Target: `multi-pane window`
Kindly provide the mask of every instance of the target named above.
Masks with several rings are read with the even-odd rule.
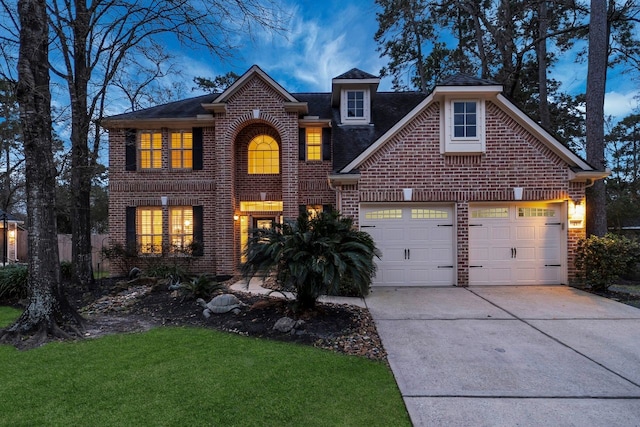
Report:
[[[454,138],[475,138],[478,136],[477,129],[477,103],[473,101],[457,101],[453,103],[453,122]]]
[[[193,140],[191,132],[181,131],[171,132],[170,143],[170,149],[171,169],[192,169],[193,165]]]
[[[314,219],[318,217],[323,211],[323,206],[321,205],[307,205],[306,208],[309,220],[310,219]]]
[[[137,218],[136,222],[137,226],[137,241],[140,246],[140,252],[144,254],[162,253],[162,209],[153,207],[141,207],[137,209]]]
[[[162,165],[162,134],[159,132],[140,132],[140,169],[161,169]]]
[[[248,147],[248,174],[279,174],[279,147],[277,142],[271,137],[267,135],[259,135],[251,140]]]
[[[347,118],[365,118],[364,109],[364,91],[347,91]]]
[[[307,161],[317,161],[322,160],[322,128],[306,128],[306,157]]]
[[[182,250],[188,247],[193,241],[193,208],[189,206],[190,207],[171,207],[169,213],[169,239],[172,250]]]

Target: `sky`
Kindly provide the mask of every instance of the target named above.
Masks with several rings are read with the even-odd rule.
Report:
[[[386,62],[376,50],[377,45],[373,38],[377,28],[376,13],[378,9],[373,0],[285,0],[278,3],[290,15],[289,32],[284,36],[262,33],[254,35],[253,39],[242,38],[237,41],[242,47],[233,58],[223,61],[212,58],[205,52],[185,52],[176,47],[173,53],[189,66],[182,78],[191,82],[194,76],[211,77],[233,71],[240,75],[253,65],[257,65],[290,92],[322,92],[330,90],[332,78],[355,67],[377,76]],[[638,105],[637,97],[640,93],[638,81],[615,70],[611,70],[608,75],[607,92],[605,103],[605,114],[621,118],[633,112]],[[586,64],[574,64],[573,55],[568,53],[554,68],[551,77],[561,80],[563,89],[573,94],[584,92],[586,84]],[[379,90],[391,90],[391,78],[382,78]]]

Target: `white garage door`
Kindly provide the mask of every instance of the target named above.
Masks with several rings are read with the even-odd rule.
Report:
[[[566,251],[563,243],[565,234],[561,204],[470,205],[469,234],[469,285],[484,285],[561,284],[566,282]]]
[[[360,222],[361,230],[368,232],[373,238],[382,255],[380,260],[376,259],[378,270],[372,286],[438,286],[455,284],[454,251],[454,214],[453,207],[446,205],[430,206],[420,205],[400,206],[378,205],[362,205],[360,211]]]

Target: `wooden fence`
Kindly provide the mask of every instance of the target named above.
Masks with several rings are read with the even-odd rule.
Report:
[[[108,260],[102,258],[102,248],[108,247],[109,243],[109,234],[97,234],[91,236],[92,252],[92,264],[94,273],[98,278],[102,272],[109,272],[110,265]],[[70,234],[58,234],[58,242],[60,261],[72,261],[72,243]]]

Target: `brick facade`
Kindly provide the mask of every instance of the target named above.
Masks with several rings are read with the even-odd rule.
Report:
[[[320,126],[332,126],[332,153],[336,156],[336,144],[361,143],[361,153],[376,140],[373,136],[362,145],[362,132],[373,135],[375,123],[350,139],[347,127],[341,128],[334,103],[332,116],[322,117],[302,112],[289,94],[260,72],[248,72],[220,103],[207,106],[212,99],[196,100],[192,107],[200,110],[197,115],[182,113],[177,104],[173,113],[165,113],[162,120],[149,119],[155,112],[117,116],[108,120],[110,151],[110,233],[112,242],[125,243],[127,238],[126,212],[128,207],[161,206],[161,197],[166,196],[169,203],[163,207],[164,238],[168,241],[168,214],[170,206],[201,206],[204,252],[192,264],[193,271],[223,274],[236,273],[240,259],[241,217],[249,223],[251,218],[293,219],[298,216],[299,205],[333,205],[358,225],[360,203],[384,202],[404,204],[402,188],[413,188],[412,201],[446,203],[454,206],[457,261],[457,285],[462,286],[469,284],[469,207],[478,202],[513,202],[513,187],[524,187],[523,201],[564,203],[583,200],[587,179],[576,180],[568,160],[503,106],[488,97],[484,109],[485,151],[472,155],[447,155],[442,153],[443,99],[435,99],[407,121],[397,132],[357,165],[358,180],[332,180],[352,158],[347,158],[338,168],[336,159],[310,162],[299,160],[301,120],[326,120]],[[126,170],[127,129],[158,131],[162,133],[162,169],[154,171]],[[172,129],[190,130],[202,127],[202,170],[171,170],[169,166],[169,136]],[[248,143],[257,135],[269,135],[279,144],[280,174],[254,175],[248,173]],[[567,230],[568,279],[575,276],[574,258],[577,241],[585,235],[584,228]],[[242,212],[240,202],[282,201],[283,211]],[[310,103],[331,98],[308,97]],[[373,105],[373,120],[381,117]],[[343,147],[337,152],[344,156],[349,150]],[[382,102],[379,96],[372,102]]]

